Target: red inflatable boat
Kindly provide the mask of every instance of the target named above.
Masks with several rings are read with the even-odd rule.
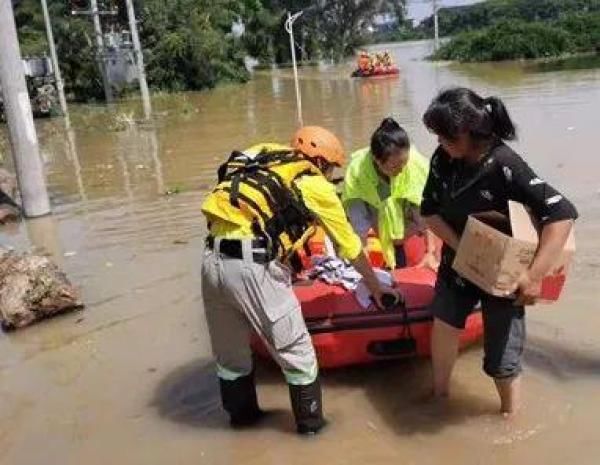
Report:
[[[411,357],[430,357],[430,345],[432,317],[427,307],[433,298],[436,273],[428,269],[412,266],[392,272],[397,286],[405,298],[405,302],[392,310],[382,311],[362,308],[352,292],[338,286],[332,286],[318,280],[298,281],[295,285],[295,292],[301,304],[304,317],[313,341],[321,368],[331,368],[376,362],[380,360]],[[461,348],[478,341],[483,333],[481,314],[475,311],[469,318],[460,339]],[[418,263],[423,253],[424,245],[422,239],[406,243],[406,250],[409,265]],[[268,353],[256,336],[253,341],[253,348],[258,355],[268,358]],[[371,255],[371,262],[381,261],[375,250]]]
[[[352,74],[352,77],[369,78],[375,77],[390,76],[394,76],[399,75],[400,71],[398,67],[393,66],[386,68],[377,68],[372,71],[365,71],[360,69],[356,69]]]

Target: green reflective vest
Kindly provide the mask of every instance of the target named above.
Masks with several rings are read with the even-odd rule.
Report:
[[[394,240],[404,239],[405,229],[404,207],[406,202],[419,206],[422,199],[422,193],[427,179],[429,163],[418,151],[415,147],[411,146],[408,163],[400,174],[390,179],[390,196],[386,199],[381,199],[378,192],[378,183],[383,182],[377,173],[369,148],[360,149],[353,153],[345,175],[342,199],[344,204],[354,199],[362,200],[378,211],[378,233],[383,253],[387,263],[391,268],[395,268],[395,261]]]

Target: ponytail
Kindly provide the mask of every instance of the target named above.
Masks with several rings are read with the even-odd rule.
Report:
[[[493,96],[483,99],[483,103],[490,109],[488,111],[491,117],[493,125],[493,133],[499,138],[503,140],[512,140],[516,139],[516,129],[502,100]]]

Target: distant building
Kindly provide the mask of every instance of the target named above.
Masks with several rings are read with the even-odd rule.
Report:
[[[38,57],[26,57],[22,59],[23,68],[26,79],[26,83],[31,103],[32,110],[34,117],[44,117],[59,113],[58,97],[54,75],[54,70],[50,58],[46,56]],[[0,121],[4,120],[3,100],[0,88]]]
[[[390,13],[382,13],[374,16],[371,23],[372,23],[371,32],[385,32],[393,30],[397,27],[398,23],[397,18],[394,14]]]
[[[49,57],[45,56],[40,57],[26,57],[22,59],[24,71],[25,76],[33,78],[38,78],[42,77],[51,76],[54,74],[52,63]]]
[[[109,82],[116,90],[120,90],[127,85],[134,83],[137,79],[137,71],[131,37],[129,31],[124,30],[120,32],[112,32],[104,34],[106,71]]]

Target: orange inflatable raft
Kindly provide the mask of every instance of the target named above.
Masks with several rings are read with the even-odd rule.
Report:
[[[421,260],[425,250],[425,240],[419,236],[405,242],[408,267],[392,271],[395,284],[404,297],[404,302],[391,310],[364,309],[358,302],[353,292],[318,280],[298,280],[294,285],[295,292],[301,304],[302,310],[321,368],[332,368],[376,362],[380,360],[413,357],[429,357],[432,325],[432,315],[427,308],[434,296],[436,273],[429,269],[414,266]],[[472,312],[460,337],[460,347],[464,348],[482,338],[483,326],[480,312]],[[376,239],[369,239],[370,260],[374,266],[382,266],[384,261]],[[258,337],[253,337],[252,344],[255,353],[262,357],[270,356]],[[324,250],[323,242],[313,240],[310,246],[311,254],[322,254]],[[310,257],[304,257],[303,262],[307,267],[310,263]]]

